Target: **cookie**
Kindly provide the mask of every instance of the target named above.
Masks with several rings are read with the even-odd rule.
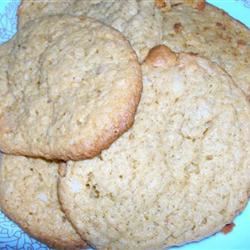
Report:
[[[250,192],[250,107],[243,93],[237,88],[229,75],[217,65],[204,58],[184,53],[176,54],[164,46],[158,46],[151,50],[142,67],[143,75],[143,93],[133,127],[99,156],[90,160],[67,163],[66,173],[59,178],[59,198],[66,214],[81,235],[92,245],[98,249],[160,249],[201,239],[219,231],[235,217],[246,205]]]
[[[141,80],[141,69],[135,53],[125,38],[116,30],[90,18],[80,16],[74,17],[67,15],[55,15],[35,20],[29,23],[17,34],[17,40],[10,54],[8,64],[8,97],[4,96],[7,100],[10,97],[6,108],[0,107],[0,148],[3,152],[18,155],[42,157],[48,159],[76,160],[94,157],[107,147],[132,125],[137,106],[140,98],[142,85]]]
[[[48,7],[38,14],[41,15],[47,15],[53,13],[67,13],[73,15],[84,15],[95,18],[113,27],[121,32],[126,36],[137,53],[139,60],[142,61],[147,54],[150,48],[160,43],[162,34],[161,29],[162,22],[160,12],[155,5],[154,0],[132,0],[128,1],[120,0],[111,0],[107,1],[103,0],[94,0],[89,1],[83,0],[72,1],[67,8],[63,9],[56,4],[46,1],[49,7]],[[33,15],[33,8],[30,7],[33,1],[33,6],[37,6],[37,10],[41,4],[36,1],[23,0],[23,11],[19,11],[19,22],[22,23],[26,22],[30,19],[32,19],[37,15]],[[26,13],[25,16],[21,13]]]
[[[232,76],[235,82],[245,93],[250,98],[250,76],[249,72],[250,66],[250,33],[249,29],[237,21],[221,10],[208,4],[207,4],[203,11],[200,11],[187,5],[178,5],[172,7],[171,11],[162,11],[163,19],[163,43],[175,51],[193,52],[206,57],[212,61],[217,63],[221,66],[226,69],[228,73]]]
[[[6,42],[2,44],[0,44],[0,59],[3,59],[4,56],[8,55],[12,48],[14,41],[15,37],[12,38],[12,39],[7,42]]]
[[[123,33],[127,38],[136,52],[140,61],[144,59],[148,52],[153,46],[158,45],[161,41],[161,25],[162,19],[160,13],[156,7],[153,0],[148,1],[142,0],[134,0],[130,1],[118,0],[105,1],[101,0],[93,1],[76,0],[74,4],[70,6],[67,10],[68,13],[75,15],[86,15],[97,19],[113,27]]]
[[[8,52],[10,51],[9,44],[2,44],[4,45],[0,45],[0,92],[3,93],[6,91],[7,85],[7,78],[6,74],[8,66]],[[0,98],[2,97],[1,95]]]
[[[7,94],[8,92],[8,85],[7,81],[8,77],[7,70],[8,72],[8,56],[11,51],[12,48],[15,40],[15,37],[12,38],[12,39],[5,43],[0,45],[0,94],[0,114],[1,112],[7,104],[9,101],[9,99],[13,99]],[[1,116],[0,118],[0,124],[1,122]]]
[[[172,49],[178,52],[192,52],[206,57],[212,61],[217,63],[228,71],[236,83],[245,93],[250,99],[250,76],[249,72],[250,64],[250,33],[248,28],[238,22],[221,10],[208,4],[203,0],[153,0],[145,1],[141,0],[127,1],[118,0],[107,1],[99,0],[91,1],[77,0],[72,2],[64,11],[73,14],[80,14],[94,17],[114,27],[126,35],[136,51],[141,62],[151,47],[163,43]],[[26,12],[33,12],[27,3]],[[19,19],[22,20],[22,15],[19,15]],[[48,14],[44,10],[43,15]],[[58,7],[54,6],[56,12]],[[38,2],[33,2],[34,6]]]
[[[20,156],[3,155],[3,157],[0,169],[0,198],[1,208],[5,213],[9,217],[13,220],[34,237],[50,246],[59,249],[78,249],[86,247],[85,243],[76,232],[66,218],[64,214],[61,210],[57,195],[57,191],[58,165],[55,163],[51,163],[38,159],[33,159]]]
[[[53,15],[62,13],[66,8],[72,4],[72,0],[52,0],[54,1],[48,0],[44,0],[40,1],[34,0],[22,0],[19,6],[18,11],[18,29],[20,29],[28,22],[32,20],[37,18],[42,17],[45,15]]]

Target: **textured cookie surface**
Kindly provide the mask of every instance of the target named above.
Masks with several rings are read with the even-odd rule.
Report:
[[[250,76],[249,72],[250,68],[250,30],[238,22],[233,19],[224,12],[207,4],[204,10],[200,11],[187,5],[182,5],[174,6],[169,12],[162,11],[163,17],[163,43],[175,51],[180,51],[197,53],[202,56],[204,56],[217,63],[221,66],[226,69],[228,73],[232,76],[236,84],[250,97]]]
[[[138,57],[142,61],[150,49],[161,42],[161,19],[162,21],[159,9],[155,5],[154,0],[131,0],[127,1],[121,0],[111,0],[107,1],[103,0],[93,0],[89,1],[83,0],[75,0],[70,3],[67,8],[58,7],[58,4],[46,1],[47,8],[44,8],[42,12],[40,11],[38,15],[48,15],[52,13],[68,13],[72,15],[86,15],[97,19],[113,27],[121,32],[126,36],[137,53]],[[24,23],[34,18],[36,16],[32,14],[34,8],[39,9],[41,4],[36,1],[24,0],[23,2],[22,11],[19,11],[19,22]],[[25,15],[21,14],[25,12]]]
[[[9,44],[5,43],[7,44],[0,45],[0,93],[3,93],[5,93],[7,88],[7,75],[8,61],[8,54],[10,50],[10,48]],[[2,99],[3,101],[4,99],[2,94],[0,96],[0,102],[2,103]],[[1,108],[3,104],[1,104]]]
[[[45,15],[53,15],[62,13],[66,8],[72,4],[72,0],[52,0],[54,1],[48,0],[22,0],[18,9],[18,27],[19,29],[23,27],[27,22]]]
[[[33,236],[52,247],[63,249],[78,249],[86,246],[86,245],[75,231],[72,226],[67,220],[63,212],[61,211],[57,195],[57,191],[58,165],[54,163],[49,163],[39,159],[30,159],[25,157],[17,156],[3,155],[0,170],[0,195],[1,209],[12,219]]]
[[[5,106],[10,100],[7,99],[12,99],[11,97],[7,95],[8,91],[8,83],[7,78],[8,80],[8,73],[7,75],[8,69],[8,59],[9,53],[10,53],[14,43],[15,37],[5,43],[0,45],[0,94],[0,113],[2,112]],[[1,116],[0,118],[0,124],[1,122]]]
[[[138,104],[141,92],[141,70],[134,52],[125,38],[117,31],[105,25],[90,18],[58,15],[35,20],[27,24],[17,36],[16,42],[10,56],[8,63],[8,97],[4,96],[6,100],[4,109],[0,106],[0,149],[7,153],[35,156],[39,156],[49,159],[82,159],[95,156],[103,149],[108,147],[114,140],[132,125],[136,108]]]
[[[75,15],[86,15],[97,19],[113,27],[123,33],[127,38],[137,53],[139,60],[142,61],[153,46],[158,45],[161,41],[161,24],[162,19],[160,14],[153,0],[131,0],[127,1],[121,0],[112,0],[108,1],[98,0],[94,1],[76,0],[74,4],[70,6],[67,10],[68,13]]]
[[[71,3],[64,11],[73,14],[80,14],[92,16],[114,27],[125,34],[138,54],[140,60],[143,60],[149,49],[155,45],[163,43],[176,51],[192,52],[204,56],[217,63],[228,71],[233,78],[235,82],[245,93],[250,99],[250,76],[249,72],[250,64],[250,30],[220,10],[207,4],[205,5],[203,0],[136,0],[126,1],[120,0],[112,1],[96,0],[92,1],[76,0]],[[29,8],[30,4],[27,4],[26,9],[27,14],[32,12],[32,8]],[[56,5],[49,7],[53,9],[55,13],[57,8]],[[49,14],[51,11],[44,10],[43,15]],[[33,1],[33,5],[39,4]],[[18,19],[22,20],[22,14]]]
[[[186,54],[175,54],[163,45],[153,49],[142,67],[144,81],[142,98],[140,102],[133,127],[121,137],[107,150],[103,151],[99,158],[77,162],[69,161],[64,175],[59,180],[59,196],[66,214],[83,237],[98,249],[158,249],[200,239],[221,230],[225,224],[230,223],[246,204],[250,189],[250,153],[249,149],[250,131],[250,112],[248,103],[244,95],[234,84],[230,77],[216,65],[202,58]]]
[[[168,11],[172,9],[172,7],[178,5],[183,4],[187,4],[197,9],[202,10],[205,8],[205,0],[155,0],[155,5],[159,8],[160,8],[165,11]]]

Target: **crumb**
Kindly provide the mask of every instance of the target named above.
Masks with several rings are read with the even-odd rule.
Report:
[[[231,224],[226,224],[221,231],[225,234],[226,234],[230,233],[233,229],[235,225],[234,223],[229,223]]]

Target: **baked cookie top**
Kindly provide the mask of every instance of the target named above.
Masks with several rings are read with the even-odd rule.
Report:
[[[249,72],[250,68],[250,30],[245,26],[228,15],[228,14],[221,10],[208,4],[205,7],[202,11],[200,11],[187,5],[181,5],[173,6],[171,10],[167,12],[163,9],[162,14],[163,18],[162,35],[163,43],[174,51],[181,52],[193,52],[206,57],[212,61],[217,63],[222,67],[230,74],[237,85],[243,90],[246,95],[250,98],[250,76]]]
[[[154,0],[132,0],[128,1],[120,0],[111,0],[107,1],[99,0],[92,1],[76,0],[73,4],[66,9],[66,12],[75,15],[86,15],[97,19],[113,27],[123,33],[130,42],[137,54],[140,61],[144,59],[150,49],[155,46],[161,43],[162,33],[161,28],[162,22],[162,18],[158,9],[155,5]]]
[[[174,51],[181,52],[192,52],[206,57],[226,69],[233,78],[235,82],[245,93],[250,99],[250,76],[249,72],[250,64],[250,33],[249,29],[231,17],[223,11],[208,4],[203,0],[133,0],[129,1],[117,0],[112,0],[108,1],[102,0],[87,1],[83,0],[75,0],[62,9],[62,5],[58,6],[58,4],[47,1],[42,5],[48,6],[35,14],[34,9],[40,10],[41,3],[38,1],[23,0],[19,17],[20,22],[25,22],[37,16],[46,15],[53,13],[69,13],[75,15],[87,15],[98,19],[114,27],[123,33],[129,40],[136,51],[141,62],[144,59],[151,47],[163,43]]]
[[[15,37],[12,38],[12,39],[7,42],[0,45],[0,94],[0,114],[9,101],[11,101],[12,97],[8,95],[8,84],[7,80],[8,76],[8,59],[9,53],[10,53],[14,43]],[[0,124],[1,122],[1,115],[0,117]]]
[[[8,43],[4,43],[6,44],[0,45],[0,93],[1,93],[5,94],[7,90],[7,80],[6,82],[7,77],[8,59],[8,53],[9,53],[11,49],[9,44]],[[0,103],[4,100],[3,95],[0,95]],[[4,104],[0,104],[1,106]]]
[[[142,66],[143,76],[143,93],[133,127],[99,156],[90,160],[67,163],[67,167],[59,182],[59,196],[66,214],[78,231],[87,241],[98,249],[159,249],[201,239],[220,230],[234,218],[246,205],[250,191],[250,107],[243,93],[237,88],[229,75],[217,65],[204,58],[184,53],[176,54],[163,45],[152,49]]]
[[[19,156],[3,155],[2,162],[0,168],[0,197],[1,209],[12,219],[17,223],[26,231],[36,238],[42,241],[50,246],[59,249],[79,249],[87,246],[85,243],[75,231],[61,210],[57,195],[58,164],[54,163],[50,163],[39,159],[33,159]]]
[[[34,19],[42,17],[46,15],[52,15],[59,14],[63,13],[64,10],[72,4],[72,0],[52,0],[54,1],[48,0],[44,0],[40,1],[34,0],[21,0],[21,2],[18,9],[18,27],[19,29],[23,27],[26,23]]]
[[[9,57],[8,64],[8,76],[6,80],[8,85],[8,93],[0,98],[7,98],[4,107],[0,106],[0,148],[3,152],[31,156],[38,156],[49,159],[81,159],[93,157],[106,148],[125,131],[132,125],[137,106],[140,98],[142,85],[141,80],[141,69],[136,56],[129,43],[119,32],[99,22],[87,17],[74,17],[67,15],[56,15],[30,21],[17,35],[16,41]]]
[[[50,15],[56,13],[67,13],[73,15],[83,15],[95,18],[113,27],[123,33],[127,38],[136,52],[140,61],[144,59],[148,52],[152,47],[161,43],[162,33],[161,29],[162,21],[161,15],[159,10],[155,5],[155,0],[131,0],[127,1],[121,0],[111,0],[107,1],[103,0],[90,0],[92,1],[80,0],[67,1],[63,4],[67,7],[62,5],[57,1],[50,1],[46,0],[43,4],[38,1],[30,0],[23,0],[18,13],[19,23],[23,24],[35,18],[41,16]]]

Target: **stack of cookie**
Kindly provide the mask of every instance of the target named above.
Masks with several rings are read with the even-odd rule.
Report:
[[[221,11],[199,0],[188,1],[118,0],[35,1],[23,0],[19,9],[19,25],[17,34],[12,40],[0,47],[0,147],[2,154],[0,173],[0,202],[1,210],[30,234],[55,249],[83,249],[89,245],[97,249],[161,249],[201,239],[215,233],[233,221],[234,217],[245,208],[250,194],[250,107],[248,98],[250,94],[250,33],[248,29]]]

